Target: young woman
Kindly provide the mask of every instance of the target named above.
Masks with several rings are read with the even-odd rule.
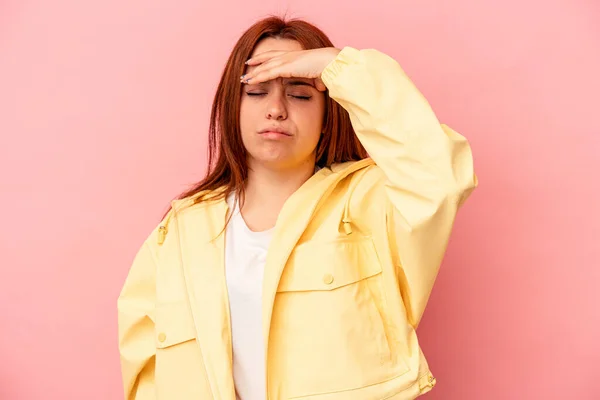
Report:
[[[210,121],[209,171],[205,179],[172,202],[170,210],[138,251],[118,301],[120,349],[125,398],[138,400],[167,399],[280,400],[284,399],[355,400],[412,399],[430,390],[436,384],[415,333],[434,283],[458,209],[477,184],[468,141],[438,121],[431,108],[394,59],[373,49],[335,48],[324,33],[305,21],[268,18],[255,24],[242,35],[231,54],[217,90]]]

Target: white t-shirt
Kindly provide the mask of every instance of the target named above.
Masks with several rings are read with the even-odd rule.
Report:
[[[264,350],[262,332],[262,285],[267,252],[272,236],[274,228],[266,231],[256,232],[250,230],[241,215],[233,194],[227,200],[233,214],[225,232],[225,266],[231,318],[233,357],[233,371],[237,400],[266,400]]]

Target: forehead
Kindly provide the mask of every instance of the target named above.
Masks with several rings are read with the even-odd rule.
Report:
[[[266,38],[258,42],[253,51],[251,57],[253,57],[261,53],[269,51],[293,51],[304,50],[300,43],[296,41],[291,39],[273,38]],[[299,78],[294,78],[293,81],[303,81],[309,83],[313,81],[309,79]],[[258,66],[248,66],[246,69],[246,73],[253,70]],[[284,80],[289,82],[289,79]]]
[[[267,38],[260,41],[255,47],[252,53],[251,58],[261,53],[268,51],[291,51],[304,50],[300,43],[294,40],[289,39],[273,38]]]

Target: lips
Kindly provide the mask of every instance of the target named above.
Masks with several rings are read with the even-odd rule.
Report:
[[[292,136],[289,132],[282,128],[278,127],[269,127],[259,131],[259,134],[267,134],[272,135],[276,134],[288,136]]]

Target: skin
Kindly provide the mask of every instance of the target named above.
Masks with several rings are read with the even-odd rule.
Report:
[[[314,172],[317,145],[323,130],[323,119],[325,107],[325,86],[320,78],[322,71],[336,57],[340,50],[335,48],[304,50],[298,42],[286,39],[267,38],[258,43],[247,65],[245,75],[240,78],[242,93],[240,120],[242,139],[248,154],[249,169],[245,200],[241,213],[249,228],[255,231],[262,231],[273,227],[284,203]]]

